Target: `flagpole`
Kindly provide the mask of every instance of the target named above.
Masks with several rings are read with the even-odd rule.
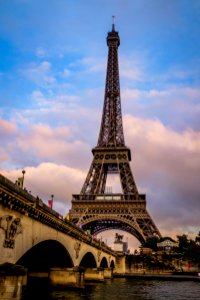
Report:
[[[54,195],[52,193],[51,197],[52,201],[52,210],[53,208],[53,201]]]

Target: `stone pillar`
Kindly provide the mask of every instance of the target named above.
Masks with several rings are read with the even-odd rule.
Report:
[[[84,274],[84,277],[85,281],[104,281],[104,269],[102,268],[87,268]]]
[[[119,274],[125,274],[126,270],[125,255],[121,255],[120,257],[119,254],[116,258],[116,261],[114,273]]]
[[[50,285],[54,287],[58,287],[83,288],[84,286],[84,269],[79,267],[75,267],[73,268],[51,268],[49,271],[49,281]]]
[[[22,291],[23,287],[25,287],[27,283],[27,270],[23,268],[24,267],[8,263],[4,263],[6,264],[0,265],[0,299],[3,300],[20,300],[22,296]]]
[[[113,278],[113,268],[104,268],[104,279],[109,279]]]

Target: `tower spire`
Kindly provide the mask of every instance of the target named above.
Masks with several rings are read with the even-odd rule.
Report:
[[[124,146],[125,144],[123,131],[122,120],[121,106],[120,91],[119,70],[118,61],[118,48],[120,44],[120,40],[119,35],[114,26],[114,21],[113,19],[112,32],[108,32],[107,39],[108,52],[107,69],[105,89],[104,100],[104,104],[101,124],[98,142],[97,147],[111,147]]]
[[[115,16],[112,16],[112,32],[116,31],[115,30],[115,26],[114,19],[115,21]]]

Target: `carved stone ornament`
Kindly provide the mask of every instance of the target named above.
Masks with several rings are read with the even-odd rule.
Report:
[[[98,251],[97,254],[97,259],[99,263],[100,261],[101,251]]]
[[[76,241],[74,245],[74,249],[76,254],[76,259],[78,259],[80,250],[81,248],[81,243],[77,241]]]
[[[0,228],[2,228],[5,232],[5,238],[3,243],[3,247],[5,248],[9,248],[14,249],[15,245],[15,239],[17,234],[22,233],[22,227],[20,218],[16,218],[10,215],[6,215],[2,217],[0,217]]]

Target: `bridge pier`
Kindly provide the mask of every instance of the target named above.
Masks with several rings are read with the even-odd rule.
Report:
[[[113,277],[113,268],[104,268],[104,279],[112,279]]]
[[[118,273],[121,274],[125,274],[126,270],[126,268],[125,255],[118,255],[116,258],[115,270],[114,272],[118,274]]]
[[[51,268],[49,272],[49,280],[50,286],[55,287],[62,287],[79,288],[83,288],[84,286],[84,272],[83,268],[75,267],[73,268]]]
[[[22,296],[22,291],[24,286],[25,287],[27,283],[27,270],[25,269],[21,266],[5,263],[6,264],[0,265],[0,299],[3,300],[20,300]]]
[[[84,274],[84,277],[85,281],[104,281],[104,269],[102,268],[87,268]]]

